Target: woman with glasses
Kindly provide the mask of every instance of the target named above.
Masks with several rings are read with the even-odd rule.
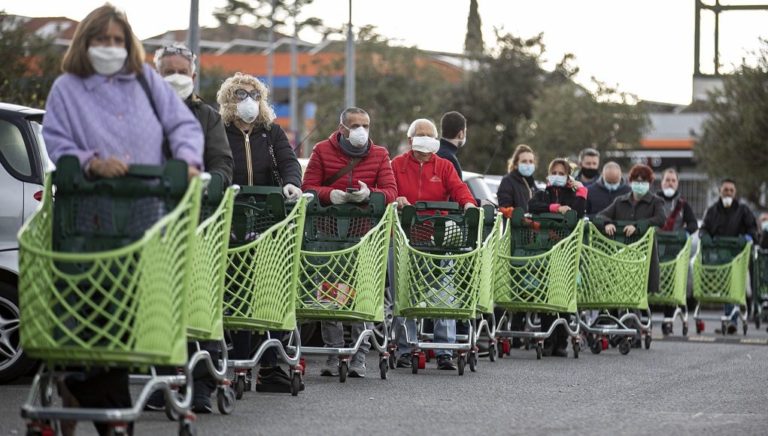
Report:
[[[236,73],[231,78],[226,79],[217,93],[217,100],[234,160],[233,183],[242,186],[280,186],[286,199],[297,199],[301,194],[301,167],[283,129],[273,122],[276,117],[273,110],[267,103],[268,90],[264,84],[256,78],[246,74]],[[290,392],[291,380],[290,376],[278,366],[278,356],[275,347],[267,348],[261,358],[255,389],[260,392]],[[250,331],[238,331],[232,333],[233,351],[230,355],[234,360],[246,360],[251,358],[256,346]],[[272,332],[270,337],[282,339],[282,332]],[[246,384],[250,385],[250,373]]]

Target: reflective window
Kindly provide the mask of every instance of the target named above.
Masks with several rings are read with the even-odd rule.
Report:
[[[21,132],[17,126],[5,120],[0,120],[0,155],[4,164],[9,165],[16,172],[24,176],[32,176],[32,168],[29,155]]]

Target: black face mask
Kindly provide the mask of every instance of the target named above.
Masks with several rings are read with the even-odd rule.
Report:
[[[590,179],[595,178],[598,174],[598,170],[593,168],[581,168],[581,174],[585,177]]]

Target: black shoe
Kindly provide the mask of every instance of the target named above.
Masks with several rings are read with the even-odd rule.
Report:
[[[404,353],[397,359],[396,366],[398,368],[411,368],[411,355],[408,353]]]
[[[547,357],[552,356],[554,349],[554,344],[552,340],[550,339],[545,339],[543,343],[542,350],[542,356]]]
[[[666,323],[662,323],[662,333],[665,337],[673,334],[673,324],[670,322],[664,322]]]
[[[640,335],[633,337],[632,348],[638,348],[636,349],[642,348],[642,341]]]
[[[291,393],[291,378],[281,367],[263,367],[259,369],[255,390],[258,392],[285,393]],[[300,391],[304,390],[303,380],[300,384]]]
[[[456,370],[457,368],[454,363],[452,356],[448,355],[442,355],[437,358],[437,368],[440,370]]]
[[[155,390],[150,396],[147,402],[144,407],[144,411],[165,411],[165,402],[164,395],[162,390]]]
[[[566,346],[566,348],[562,348],[556,347],[558,348],[553,348],[550,355],[553,357],[568,357],[568,351]]]
[[[212,390],[209,382],[205,381],[196,381],[193,386],[194,394],[192,408],[193,412],[200,414],[207,414],[212,413],[213,409],[210,398]]]
[[[729,324],[727,328],[727,332],[729,335],[733,335],[736,334],[737,330],[737,328],[736,324]]]
[[[520,338],[514,337],[516,338],[512,338],[511,344],[511,348],[514,349],[519,349],[523,347],[524,345],[524,343],[522,339]]]

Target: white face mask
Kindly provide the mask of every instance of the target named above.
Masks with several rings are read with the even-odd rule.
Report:
[[[365,146],[368,142],[369,133],[367,129],[361,126],[350,130],[347,126],[343,126],[348,129],[350,133],[348,139],[351,144],[356,147],[360,148]]]
[[[412,138],[412,150],[427,153],[435,153],[439,150],[440,144],[439,140],[431,137],[425,136],[418,136]]]
[[[191,76],[176,73],[164,77],[164,79],[174,90],[177,94],[182,100],[186,100],[193,92],[194,84],[193,80]]]
[[[125,63],[127,56],[127,49],[120,47],[109,47],[93,46],[88,48],[88,57],[94,69],[98,74],[110,76],[116,73],[122,69]]]
[[[731,207],[731,206],[733,202],[733,198],[731,197],[722,197],[721,199],[724,207],[728,208]]]
[[[248,96],[245,100],[241,101],[237,104],[237,113],[240,118],[245,122],[250,124],[258,117],[259,113],[259,104]]]
[[[663,190],[664,196],[669,198],[673,197],[676,191],[675,189],[671,188],[664,188]]]

